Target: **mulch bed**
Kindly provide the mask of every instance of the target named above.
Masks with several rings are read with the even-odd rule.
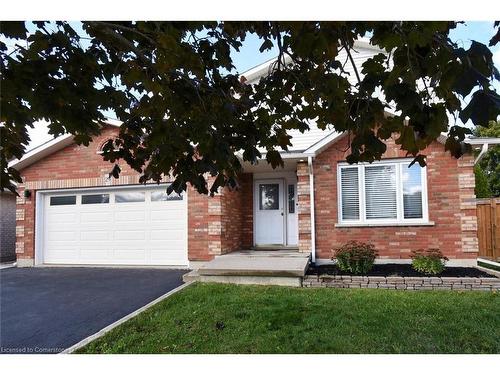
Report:
[[[494,276],[475,268],[469,267],[445,267],[445,269],[440,275],[426,275],[418,272],[413,269],[410,264],[376,264],[369,273],[362,276],[380,276],[419,277],[437,276],[442,277],[475,277],[496,278]],[[306,273],[309,275],[319,275],[323,274],[334,275],[353,275],[350,273],[341,271],[337,265],[311,265]]]

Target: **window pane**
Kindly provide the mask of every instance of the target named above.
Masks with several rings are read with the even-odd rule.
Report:
[[[402,167],[403,193],[404,219],[423,218],[422,203],[422,194],[421,167],[416,163],[409,168],[408,167],[409,164],[403,164]]]
[[[279,184],[259,184],[259,204],[260,210],[279,210]]]
[[[76,196],[74,195],[70,196],[62,196],[50,197],[50,204],[51,206],[62,205],[75,205],[76,203]]]
[[[396,172],[395,165],[390,165],[388,166],[375,166],[365,167],[365,185],[366,207],[366,219],[397,219]]]
[[[169,195],[164,191],[155,191],[151,192],[151,201],[166,201],[181,200],[183,199],[182,195],[178,195],[177,193],[173,192]]]
[[[115,193],[115,202],[117,203],[138,202],[144,202],[145,200],[145,193],[143,192],[124,192],[122,193]]]
[[[288,212],[293,214],[294,212],[295,214],[295,185],[291,184],[289,185],[288,186]]]
[[[95,194],[91,195],[82,195],[82,204],[94,204],[109,203],[109,194]]]
[[[342,218],[344,220],[357,220],[360,218],[359,209],[359,190],[358,171],[358,168],[341,168],[341,176]]]

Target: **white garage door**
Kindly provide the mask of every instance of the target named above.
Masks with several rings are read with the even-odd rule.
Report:
[[[165,265],[184,266],[188,265],[187,254],[187,211],[186,196],[174,194],[167,196],[165,187],[147,188],[143,186],[138,188],[74,192],[60,192],[47,194],[44,198],[43,249],[43,262],[47,264],[112,265]]]

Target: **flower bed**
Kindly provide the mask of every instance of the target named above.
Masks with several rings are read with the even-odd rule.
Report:
[[[373,267],[365,276],[389,276],[412,277],[421,277],[425,275],[418,272],[412,268],[411,264],[375,264]],[[478,269],[473,267],[445,267],[444,271],[438,276],[443,277],[479,277],[494,278],[496,277]],[[308,275],[321,275],[325,274],[330,275],[351,275],[350,273],[341,271],[338,266],[333,264],[331,265],[310,266],[307,272]]]
[[[353,276],[341,271],[334,265],[311,266],[303,280],[303,287],[321,287],[354,288],[394,289],[415,290],[471,290],[494,291],[500,290],[500,279],[483,271],[470,267],[446,267],[441,275],[431,277],[420,274],[412,269],[411,265],[403,264],[383,264],[374,266],[365,276]]]

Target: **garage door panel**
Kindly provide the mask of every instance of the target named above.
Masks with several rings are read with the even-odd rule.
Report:
[[[74,222],[76,223],[50,223],[49,226],[49,232],[77,232],[78,222]]]
[[[159,223],[151,223],[149,227],[151,232],[161,232],[166,234],[169,236],[175,235],[180,233],[185,234],[185,224],[181,222],[182,223],[176,222],[172,223],[168,222],[163,223],[157,222]]]
[[[67,262],[71,263],[78,262],[79,256],[79,252],[75,250],[61,249],[53,248],[51,252],[45,256],[48,258],[46,260],[50,262],[58,263],[63,262]]]
[[[80,235],[80,239],[82,243],[89,243],[89,242],[93,243],[97,242],[104,241],[112,240],[112,234],[106,231],[103,231],[99,232],[91,232],[81,233]]]
[[[79,248],[85,250],[99,249],[102,248],[107,250],[113,248],[113,241],[111,240],[95,240],[93,241],[81,241],[79,245]]]
[[[137,209],[127,210],[117,209],[114,214],[114,218],[115,222],[119,223],[122,222],[144,222],[146,217],[146,213],[145,213],[144,209],[139,209],[135,208]]]
[[[151,213],[151,220],[154,221],[179,221],[179,219],[185,216],[185,211],[181,208],[176,209],[172,209],[169,205],[166,205],[163,209],[157,210],[152,210]]]
[[[152,253],[153,251],[157,252],[161,252],[169,256],[179,256],[184,253],[181,240],[173,240],[171,241],[163,241],[151,242],[149,246],[149,250],[150,249]],[[169,251],[165,251],[164,252],[165,248],[169,248]]]
[[[50,248],[50,252],[54,251],[55,252],[72,252],[77,253],[79,248],[75,246],[75,241],[48,241],[46,245]]]
[[[122,230],[115,230],[114,235],[114,240],[144,240],[146,239],[146,235],[145,230],[130,230],[126,231]]]
[[[146,253],[145,249],[114,249],[113,253],[114,257],[118,258],[121,260],[130,260],[145,261],[146,259]]]
[[[53,242],[72,241],[76,241],[78,238],[78,233],[75,231],[68,231],[60,230],[58,231],[50,231],[49,230],[47,240]]]
[[[84,263],[88,263],[88,261],[94,262],[95,261],[109,261],[111,258],[108,249],[104,248],[96,248],[86,249],[82,248],[80,251],[80,260],[87,260],[87,262],[82,262]]]
[[[76,213],[59,212],[55,211],[51,211],[49,216],[48,217],[48,222],[52,224],[63,224],[74,223],[77,221],[77,217]]]
[[[157,229],[152,229],[150,233],[151,233],[150,238],[152,240],[174,240],[178,239],[182,240],[185,233],[183,229],[177,229],[165,230],[161,229],[155,230]]]
[[[80,219],[80,223],[83,224],[95,224],[108,223],[112,222],[113,217],[111,212],[97,212],[93,211],[91,212],[81,212]]]
[[[145,196],[144,202],[115,202],[115,188],[106,190],[105,194],[109,194],[108,202],[92,204],[82,204],[81,195],[90,193],[70,193],[77,196],[75,204],[67,205],[49,206],[50,196],[46,199],[44,218],[44,259],[45,263],[92,265],[187,265],[187,209],[186,196],[183,200],[150,202],[150,193],[142,187],[128,190],[131,194],[120,192],[121,197]],[[69,193],[59,193],[53,195],[64,195]]]

